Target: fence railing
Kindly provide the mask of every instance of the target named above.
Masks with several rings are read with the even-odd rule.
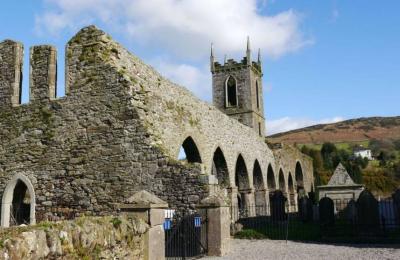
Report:
[[[317,204],[313,204],[307,198],[303,198],[298,201],[296,205],[288,205],[287,201],[282,200],[281,202],[271,201],[269,205],[252,205],[244,207],[231,207],[231,215],[233,223],[233,232],[250,229],[269,239],[279,239],[321,241],[326,240],[337,242],[383,242],[387,243],[396,242],[400,242],[400,206],[392,199],[387,199],[378,201],[369,195],[362,195],[357,201],[351,200],[332,200],[328,198],[324,198]]]
[[[165,239],[165,245],[166,259],[172,260],[173,259],[190,259],[205,255],[207,252],[208,247],[207,234],[207,214],[206,210],[187,212],[177,212],[174,210],[167,210],[166,213],[164,225]]]

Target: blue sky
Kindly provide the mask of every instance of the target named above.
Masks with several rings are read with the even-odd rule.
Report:
[[[210,43],[214,42],[217,58],[222,61],[224,54],[237,59],[244,55],[246,35],[250,35],[254,58],[258,47],[262,50],[264,77],[264,103],[268,134],[318,123],[323,123],[358,117],[399,115],[400,83],[400,30],[399,1],[363,1],[359,0],[347,1],[276,0],[272,1],[238,0],[45,0],[26,1],[4,0],[0,12],[0,40],[10,38],[23,42],[25,46],[25,72],[23,101],[28,101],[28,47],[37,44],[53,44],[59,48],[59,93],[63,93],[64,45],[83,25],[95,24],[109,33],[132,52],[153,66],[166,76],[190,89],[200,98],[207,101],[211,101],[211,78],[208,61]]]

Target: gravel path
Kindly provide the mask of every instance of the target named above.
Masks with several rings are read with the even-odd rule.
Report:
[[[338,259],[342,260],[349,259],[366,259],[371,260],[375,259],[379,260],[388,259],[393,259],[400,260],[400,245],[389,245],[385,247],[385,245],[333,245],[309,243],[291,242],[286,243],[286,241],[258,240],[232,239],[231,248],[229,255],[222,257],[207,257],[206,260],[222,260],[227,259],[231,260],[240,259],[250,260],[255,259],[271,259],[276,260],[285,259],[292,260],[299,259],[303,260],[314,259],[322,260],[329,259]]]

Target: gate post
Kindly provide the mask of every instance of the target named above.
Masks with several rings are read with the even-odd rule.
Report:
[[[207,255],[212,256],[222,256],[227,254],[229,250],[230,246],[230,211],[228,203],[224,199],[219,197],[215,195],[211,195],[201,201],[197,208],[206,210],[207,222],[207,237],[208,251]]]
[[[167,203],[156,196],[144,190],[141,191],[136,193],[131,197],[127,199],[125,204],[120,204],[119,207],[121,214],[126,214],[135,216],[145,221],[150,227],[145,236],[145,260],[165,260],[165,235],[163,225],[165,218],[165,211],[168,207]]]

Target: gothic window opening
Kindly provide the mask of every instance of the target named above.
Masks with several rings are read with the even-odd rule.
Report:
[[[259,109],[259,92],[258,81],[256,81],[256,99],[257,109]]]
[[[190,163],[200,163],[202,162],[200,154],[198,149],[197,146],[192,138],[193,137],[187,137],[180,148],[179,154],[178,156],[178,160],[182,161],[186,161]]]
[[[228,169],[226,161],[223,153],[221,149],[218,147],[214,153],[213,160],[212,170],[212,174],[216,176],[218,180],[218,184],[223,188],[227,188],[230,186]]]
[[[229,76],[226,82],[226,93],[227,97],[226,98],[226,106],[229,107],[234,107],[238,105],[237,102],[237,83],[234,77],[230,76]]]

